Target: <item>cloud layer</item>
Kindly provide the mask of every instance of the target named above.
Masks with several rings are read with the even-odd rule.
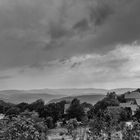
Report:
[[[105,54],[95,54],[95,53],[83,55],[74,56],[70,58],[66,59],[59,59],[50,61],[47,63],[41,65],[37,68],[36,66],[30,67],[27,66],[11,71],[11,75],[10,79],[5,78],[5,82],[6,80],[9,86],[10,84],[10,88],[14,87],[19,88],[30,88],[34,87],[34,85],[39,88],[39,87],[42,88],[46,85],[51,88],[80,88],[85,87],[89,88],[92,87],[105,88],[130,87],[137,87],[139,86],[140,76],[140,69],[139,65],[140,61],[140,45],[136,42],[133,43],[124,45],[120,44],[116,46],[115,45],[115,49]],[[8,75],[9,71],[7,71]]]
[[[108,0],[32,0],[0,0],[0,77],[1,88],[17,88],[52,87],[96,87],[100,87],[100,85],[104,87],[118,87],[122,85],[126,88],[129,83],[127,83],[128,79],[137,86],[135,81],[139,81],[139,69],[138,64],[139,60],[138,58],[140,51],[139,47],[140,33],[139,27],[140,23],[139,13],[140,13],[140,0],[114,0],[116,1]],[[24,83],[34,83],[29,85]]]

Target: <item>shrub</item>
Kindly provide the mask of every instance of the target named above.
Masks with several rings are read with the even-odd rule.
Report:
[[[32,119],[33,118],[28,118],[21,116],[17,116],[19,117],[13,117],[10,121],[8,118],[4,120],[1,120],[0,127],[0,133],[1,139],[8,140],[42,140],[42,134],[44,134],[44,138],[46,136],[47,128],[44,123],[43,121],[38,122]]]

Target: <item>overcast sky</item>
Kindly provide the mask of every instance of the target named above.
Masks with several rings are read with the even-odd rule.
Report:
[[[24,89],[47,88],[111,88],[140,87],[140,0],[0,0],[0,89]]]

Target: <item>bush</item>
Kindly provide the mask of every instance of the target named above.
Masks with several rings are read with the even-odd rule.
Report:
[[[17,107],[11,107],[11,108],[7,110],[6,115],[7,116],[14,116],[19,114],[20,113],[20,109]]]
[[[78,123],[76,119],[70,119],[68,122],[67,127],[69,135],[70,134],[72,134],[72,131],[78,127]]]
[[[47,130],[47,128],[44,123],[43,121],[38,122],[32,119],[33,118],[28,118],[21,116],[17,116],[19,117],[14,117],[10,120],[6,119],[5,120],[1,120],[0,127],[0,133],[1,139],[8,140],[42,140],[42,136],[44,135],[44,139],[45,139]]]
[[[82,117],[85,116],[84,108],[83,107],[80,103],[80,100],[79,100],[75,98],[76,99],[73,99],[70,105],[70,106],[67,111],[68,118],[71,119],[75,118],[79,121],[81,121]]]
[[[124,127],[123,132],[123,140],[140,140],[140,123],[136,122],[135,121],[132,128],[130,127]]]
[[[54,126],[53,122],[53,118],[51,117],[47,117],[46,119],[46,123],[48,127],[48,128],[52,129]]]

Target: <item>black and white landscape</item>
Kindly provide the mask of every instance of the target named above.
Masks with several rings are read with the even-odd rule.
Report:
[[[1,99],[7,102],[16,103],[26,102],[29,103],[33,102],[39,99],[42,99],[46,102],[44,103],[54,102],[58,102],[63,100],[67,100],[70,101],[75,98],[77,98],[81,100],[83,102],[87,102],[93,104],[94,104],[98,101],[105,97],[105,96],[107,92],[111,92],[113,91],[117,93],[118,94],[122,94],[126,92],[136,90],[132,88],[116,89],[109,90],[103,89],[95,89],[89,88],[91,89],[46,89],[22,90],[1,90],[0,93],[0,99]]]
[[[59,139],[66,140],[89,140],[93,139],[98,140],[104,139],[111,140],[140,140],[140,63],[140,0],[0,0],[0,140],[55,140]]]

